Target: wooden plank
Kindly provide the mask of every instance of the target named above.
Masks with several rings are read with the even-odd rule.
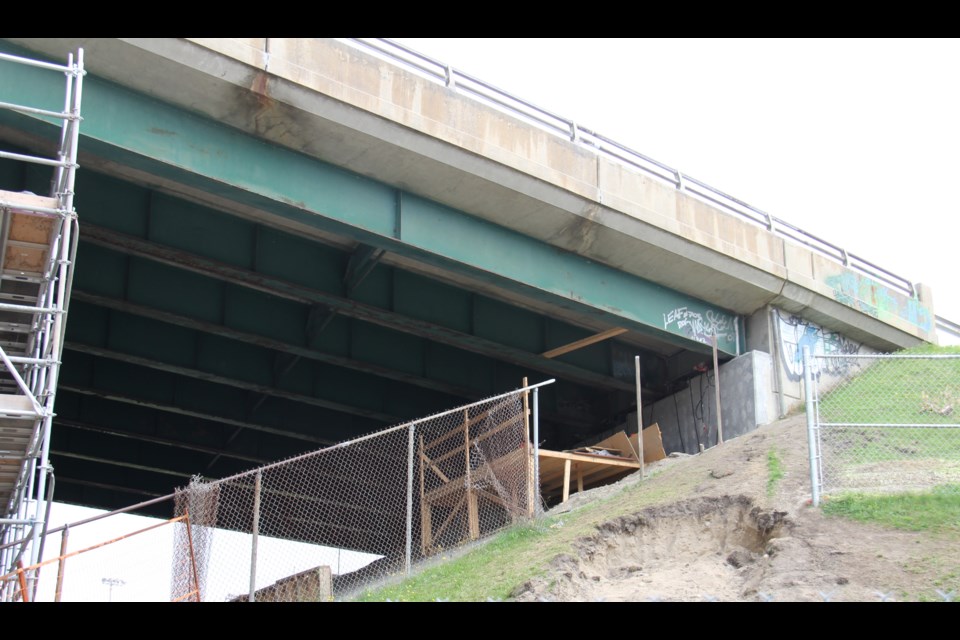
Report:
[[[478,443],[495,434],[507,427],[510,426],[519,421],[522,416],[518,414],[505,421],[491,430],[483,434],[475,439],[474,442]],[[459,453],[460,449],[459,447],[434,459],[434,462],[438,464]]]
[[[433,461],[422,452],[422,437],[421,439],[421,448],[420,457],[421,461],[427,465],[445,484],[451,481],[436,465]],[[422,472],[423,465],[421,465],[421,474]]]
[[[51,234],[54,227],[54,219],[48,216],[30,215],[22,213],[13,213],[8,239],[19,241],[41,244],[45,245],[49,244]]]
[[[432,507],[425,499],[425,474],[423,461],[425,461],[423,435],[419,434],[419,453],[421,461],[419,472],[420,484],[421,535],[421,548],[423,555],[428,555],[429,551],[432,547]]]
[[[587,454],[581,454],[540,449],[539,454],[539,458],[552,458],[564,460],[569,459],[573,461],[580,461],[588,463],[627,467],[635,469],[641,468],[639,462],[632,460],[627,460],[606,456],[599,456]]]
[[[31,272],[36,273],[40,273],[44,272],[46,262],[47,246],[26,246],[8,243],[4,259],[3,268],[7,270]]]
[[[465,408],[464,413],[464,448],[466,472],[467,512],[468,535],[471,540],[476,540],[479,536],[479,524],[478,505],[472,482],[470,457],[469,412]]]
[[[464,505],[466,496],[464,494],[460,499],[443,522],[434,535],[434,539],[440,538],[446,529],[453,520],[454,517],[457,513]]]
[[[476,496],[483,497],[502,506],[506,510],[510,511],[510,507],[506,501],[505,501],[499,496],[488,491],[484,489],[476,489]]]
[[[578,493],[582,493],[584,489],[583,480],[583,472],[582,463],[576,463],[577,479],[577,489]]]
[[[591,445],[592,448],[617,450],[621,452],[624,457],[639,461],[635,452],[635,448],[631,443],[628,437],[624,431],[620,431],[605,439]]]
[[[467,421],[467,426],[471,426],[484,419],[492,412],[500,408],[513,400],[511,396],[475,416]],[[424,449],[428,450],[441,443],[463,430],[462,425],[453,429],[449,432],[426,444]]]
[[[13,210],[24,207],[37,207],[51,209],[58,209],[58,203],[56,198],[43,196],[27,193],[0,190],[0,201],[3,207],[8,207]]]
[[[569,497],[569,489],[570,479],[571,465],[572,461],[568,458],[564,463],[563,493],[562,502],[566,502]]]
[[[542,353],[542,357],[549,358],[553,358],[608,339],[627,332],[627,329],[619,328],[612,328],[594,335]]]
[[[523,418],[522,414],[518,414],[508,419],[474,439],[474,442],[478,443],[498,433],[508,427],[512,426],[517,423]]]

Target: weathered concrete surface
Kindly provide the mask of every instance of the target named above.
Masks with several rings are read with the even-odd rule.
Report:
[[[211,117],[268,140],[402,188],[530,236],[742,314],[749,314],[769,304],[800,315],[878,349],[892,349],[935,340],[932,301],[912,299],[705,203],[678,189],[592,152],[347,45],[324,39],[115,39],[13,39],[9,41],[59,57],[70,48],[85,46],[90,71],[136,90]]]
[[[772,384],[774,365],[770,354],[759,351],[751,351],[719,366],[719,373],[723,431],[725,441],[747,433],[777,418],[777,406]],[[717,434],[715,380],[713,371],[691,377],[686,388],[643,408],[643,421],[645,427],[655,422],[659,425],[664,448],[667,453],[678,452],[697,454],[700,445],[709,448],[717,444]],[[636,412],[631,412],[619,426],[596,437],[600,439],[618,431],[636,432]]]

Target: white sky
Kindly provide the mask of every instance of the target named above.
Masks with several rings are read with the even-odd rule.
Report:
[[[960,89],[956,69],[960,54],[960,40],[874,39],[449,39],[395,38],[400,43],[604,135],[915,282],[933,286],[935,313],[960,323],[960,296],[954,283],[958,236],[958,197],[950,188],[960,174]]]

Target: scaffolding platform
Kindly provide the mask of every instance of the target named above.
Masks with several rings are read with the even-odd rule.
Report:
[[[0,575],[9,575],[22,565],[32,565],[38,562],[46,508],[53,496],[48,492],[48,477],[53,473],[48,461],[54,405],[78,233],[73,201],[80,116],[81,81],[84,74],[81,49],[76,58],[70,53],[66,66],[0,53],[0,62],[21,64],[66,75],[66,90],[62,111],[43,106],[0,103],[1,108],[60,123],[60,141],[55,157],[40,157],[0,150],[0,159],[43,165],[51,168],[50,194],[46,196],[23,191],[0,190],[0,509]],[[0,584],[0,601],[32,601],[36,588],[36,573],[26,572]]]

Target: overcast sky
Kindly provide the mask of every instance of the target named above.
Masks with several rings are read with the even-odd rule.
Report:
[[[899,275],[934,287],[935,313],[960,323],[960,296],[954,281],[957,273],[958,197],[951,188],[960,174],[960,84],[956,76],[960,40],[870,39],[435,39],[399,38],[394,40],[606,136],[844,248]]]

